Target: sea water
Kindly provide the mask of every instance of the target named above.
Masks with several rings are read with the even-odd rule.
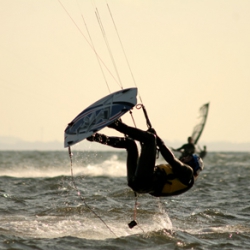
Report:
[[[206,166],[192,189],[182,195],[159,199],[149,195],[138,195],[137,204],[135,211],[135,193],[126,185],[126,154],[123,150],[119,151],[99,152],[73,151],[73,164],[71,169],[70,159],[67,151],[0,151],[0,249],[66,249],[161,249],[250,249],[250,152],[209,152],[204,160]],[[130,229],[127,224],[136,218],[138,225]],[[156,161],[163,162],[161,157]]]

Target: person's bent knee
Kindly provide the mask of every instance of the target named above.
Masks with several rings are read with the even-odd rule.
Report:
[[[154,143],[155,145],[156,141],[156,135],[148,131],[146,133],[147,137],[146,135],[147,142],[152,143]]]
[[[137,146],[135,141],[133,139],[127,138],[126,139],[126,146],[127,150],[137,150]]]

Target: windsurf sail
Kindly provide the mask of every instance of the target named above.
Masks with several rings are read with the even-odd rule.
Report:
[[[205,126],[207,119],[209,108],[209,103],[207,103],[202,106],[201,107],[199,110],[198,120],[197,123],[194,128],[192,133],[192,137],[194,141],[194,144],[197,144],[199,139],[200,138]]]

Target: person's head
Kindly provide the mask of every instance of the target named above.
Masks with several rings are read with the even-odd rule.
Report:
[[[193,143],[194,142],[192,137],[188,137],[187,141],[189,142],[187,143]]]
[[[190,168],[191,166],[194,172],[194,176],[198,176],[199,172],[203,170],[204,166],[203,160],[197,155],[195,154],[191,154],[193,155],[186,156],[181,158],[181,161],[186,164],[190,166]]]

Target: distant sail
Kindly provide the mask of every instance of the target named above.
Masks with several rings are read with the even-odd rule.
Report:
[[[194,144],[198,144],[197,143],[204,129],[207,119],[209,108],[209,103],[205,104],[199,109],[198,123],[197,121],[197,123],[193,130],[192,135],[193,141],[194,139]]]

